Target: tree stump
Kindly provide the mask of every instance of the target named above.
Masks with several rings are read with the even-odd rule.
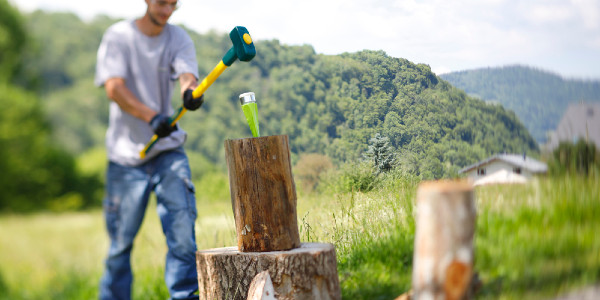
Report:
[[[260,252],[286,250],[298,247],[300,243],[297,221],[296,203],[297,199],[295,186],[292,174],[288,137],[284,135],[228,140],[225,143],[226,160],[228,165],[232,206],[234,213],[239,252]]]
[[[246,299],[251,283],[256,275],[266,270],[270,275],[278,300],[304,299],[316,300],[341,299],[341,295],[337,271],[335,248],[331,244],[319,243],[302,243],[300,247],[287,251],[255,252],[241,252],[235,247],[220,248],[198,251],[196,255],[200,299],[228,299],[242,300]]]
[[[474,250],[473,245],[476,216],[473,187],[471,183],[466,181],[439,181],[422,183],[418,188],[417,195],[416,233],[414,252],[412,281],[413,299],[464,299],[470,297],[468,291],[473,273]]]

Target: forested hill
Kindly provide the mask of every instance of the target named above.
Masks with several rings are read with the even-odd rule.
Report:
[[[470,95],[502,104],[506,108],[514,111],[536,140],[540,143],[545,143],[547,132],[555,130],[569,103],[584,101],[585,102],[600,102],[600,80],[586,80],[566,79],[552,73],[529,67],[521,66],[508,66],[496,68],[486,68],[457,72],[441,75],[441,77],[457,87],[464,90]]]
[[[336,163],[361,160],[370,140],[377,132],[388,138],[399,157],[400,168],[428,179],[454,175],[458,169],[494,153],[507,152],[537,151],[537,144],[514,114],[500,106],[469,97],[432,73],[428,66],[389,56],[383,51],[366,51],[336,55],[316,54],[311,45],[291,46],[272,41],[256,41],[257,57],[249,63],[237,62],[225,71],[207,92],[204,106],[197,112],[186,114],[180,124],[189,134],[186,146],[192,158],[224,168],[223,142],[227,139],[251,136],[237,99],[240,93],[251,91],[256,93],[262,135],[285,134],[289,136],[294,160],[302,153],[318,153],[327,155]],[[104,17],[85,23],[72,14],[35,12],[24,17],[34,45],[27,54],[25,70],[30,82],[36,82],[48,116],[53,124],[55,139],[77,156],[102,147],[107,117],[107,101],[102,90],[93,86],[95,55],[102,33],[114,20]],[[216,33],[199,34],[189,31],[196,45],[201,77],[205,76],[218,62],[231,44],[226,34]],[[179,97],[174,97],[174,105],[180,105]],[[39,80],[31,80],[37,73]]]

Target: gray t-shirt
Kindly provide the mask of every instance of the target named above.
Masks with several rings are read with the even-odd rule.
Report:
[[[171,116],[174,112],[171,102],[171,98],[175,82],[182,73],[192,73],[198,78],[197,62],[194,45],[191,39],[184,30],[176,26],[167,24],[160,35],[152,37],[143,34],[137,27],[134,20],[125,20],[117,23],[108,28],[104,35],[97,54],[97,62],[95,80],[96,86],[103,86],[106,81],[111,78],[123,78],[127,86],[138,99],[155,111]],[[109,124],[106,136],[106,144],[109,160],[123,165],[136,166],[155,156],[162,151],[179,147],[185,142],[186,133],[180,129],[161,139],[157,142],[143,160],[139,158],[139,153],[154,134],[149,124],[137,118],[122,110],[115,101],[110,101]]]

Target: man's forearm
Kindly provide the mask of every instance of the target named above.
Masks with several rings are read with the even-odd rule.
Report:
[[[133,116],[142,120],[148,122],[158,113],[142,103],[127,87],[124,80],[120,78],[111,78],[105,82],[105,89],[108,97],[119,105],[120,108]]]
[[[182,96],[187,89],[195,89],[198,85],[197,78],[191,73],[185,73],[181,75],[179,79],[181,88],[181,92]]]

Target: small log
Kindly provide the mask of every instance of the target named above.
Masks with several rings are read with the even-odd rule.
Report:
[[[241,252],[235,247],[229,247],[204,250],[196,252],[199,293],[200,299],[215,300],[215,299],[240,300],[246,300],[252,282],[256,275],[267,270],[271,277],[274,289],[280,300],[304,299],[318,300],[341,299],[335,251],[334,245],[323,243],[302,243],[301,247],[286,251],[256,252]]]
[[[417,200],[416,229],[412,281],[413,299],[467,299],[471,297],[468,292],[473,274],[473,267],[474,255],[473,242],[475,231],[476,211],[472,184],[467,181],[438,181],[434,182],[426,182],[419,185],[417,192]]]
[[[264,271],[257,274],[251,283],[248,294],[247,300],[276,300],[275,293],[272,281],[268,271]]]
[[[259,252],[287,250],[299,247],[300,241],[297,220],[296,204],[297,198],[294,180],[292,174],[288,136],[280,135],[274,136],[229,140],[225,141],[226,160],[228,165],[232,206],[234,213],[239,252]]]

